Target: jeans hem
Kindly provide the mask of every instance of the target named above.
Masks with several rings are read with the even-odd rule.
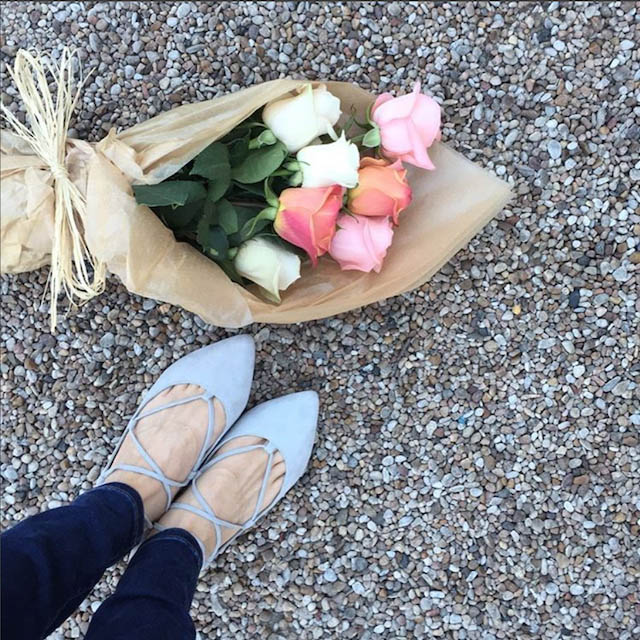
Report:
[[[126,498],[131,507],[133,515],[133,532],[131,546],[138,544],[144,532],[145,521],[144,512],[144,508],[141,496],[134,488],[126,484],[117,482],[101,484],[90,491],[109,491],[117,493]]]
[[[140,546],[139,550],[150,545],[164,541],[172,541],[179,542],[187,547],[196,560],[200,568],[203,566],[204,560],[201,548],[194,536],[185,529],[176,527],[163,530],[144,541]]]

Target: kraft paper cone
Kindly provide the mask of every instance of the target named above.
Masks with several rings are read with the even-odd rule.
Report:
[[[316,270],[305,264],[301,278],[283,293],[281,305],[272,304],[229,280],[219,267],[188,244],[176,241],[172,233],[148,207],[136,204],[131,184],[155,184],[170,176],[209,145],[268,102],[301,87],[305,82],[287,79],[272,81],[204,102],[179,107],[117,134],[113,131],[94,147],[70,140],[68,166],[76,184],[86,193],[85,239],[91,252],[134,293],[180,306],[201,316],[207,323],[234,329],[254,322],[293,323],[331,316],[420,287],[482,228],[502,208],[511,196],[510,186],[441,143],[428,151],[435,165],[436,171],[409,170],[414,202],[403,213],[380,274],[343,271],[329,257],[322,258]],[[15,273],[39,268],[49,262],[53,208],[50,171],[8,132],[3,132],[0,183],[2,222],[0,233],[3,271]],[[361,120],[374,96],[350,83],[327,82],[329,90],[340,98],[344,115],[355,109]]]

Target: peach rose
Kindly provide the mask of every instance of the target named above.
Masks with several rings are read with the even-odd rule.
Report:
[[[358,215],[391,217],[397,226],[399,213],[411,203],[412,193],[402,163],[398,160],[391,164],[385,160],[366,157],[361,160],[358,176],[358,186],[348,191],[348,207],[351,212]]]
[[[315,267],[319,256],[327,252],[336,230],[336,222],[338,214],[341,208],[344,189],[336,184],[329,187],[307,188],[290,188],[283,191],[279,198],[279,205],[274,224],[274,228],[277,234],[287,241],[305,250]]]
[[[329,252],[332,258],[338,262],[342,270],[357,270],[365,272],[374,271],[379,274],[382,264],[393,238],[393,227],[388,217],[372,217],[343,214],[337,220],[338,229],[333,239]]]
[[[412,93],[395,98],[389,93],[383,94],[377,98],[372,109],[371,118],[380,130],[381,145],[384,153],[391,158],[396,158],[422,168],[431,170],[435,168],[426,151],[440,137],[441,115],[440,105],[432,98],[420,93],[420,83],[416,82]]]

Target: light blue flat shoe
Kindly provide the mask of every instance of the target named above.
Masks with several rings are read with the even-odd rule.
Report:
[[[253,375],[255,356],[254,340],[247,334],[226,339],[195,351],[180,359],[166,369],[144,397],[138,409],[129,422],[106,468],[98,479],[97,484],[102,484],[117,470],[139,473],[160,482],[166,494],[166,513],[172,501],[172,488],[181,488],[190,483],[204,461],[224,435],[233,425],[245,409],[249,397]],[[140,420],[156,413],[197,400],[205,400],[208,405],[208,423],[206,435],[196,461],[184,480],[180,481],[168,477],[144,448],[136,435],[135,430]],[[203,389],[202,393],[175,401],[144,411],[147,404],[161,393],[171,387],[186,384],[197,385]],[[131,438],[141,456],[150,468],[126,464],[111,466],[126,437]],[[214,441],[210,442],[213,436],[215,415],[214,401],[217,397],[225,411],[225,427]]]
[[[196,537],[202,550],[205,568],[239,536],[252,527],[278,503],[303,474],[308,464],[315,439],[319,405],[318,396],[314,391],[306,391],[281,397],[261,404],[246,413],[220,441],[198,472],[190,487],[200,507],[174,501],[171,508],[187,510],[209,521],[215,529],[216,545],[212,553],[207,556],[204,543]],[[243,523],[234,523],[219,518],[201,492],[198,482],[206,472],[219,462],[233,455],[238,455],[258,449],[264,450],[268,456],[261,487],[252,516]],[[285,464],[285,472],[281,487],[276,496],[265,508],[261,508],[267,488],[274,457],[279,452]],[[252,436],[263,439],[264,443],[239,447],[218,453],[222,446],[243,436]],[[233,536],[221,545],[222,527],[235,530]],[[167,528],[157,524],[156,528],[162,530]]]

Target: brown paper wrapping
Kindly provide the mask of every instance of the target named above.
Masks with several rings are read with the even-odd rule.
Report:
[[[414,202],[401,215],[401,222],[380,274],[343,271],[331,259],[323,258],[317,268],[303,267],[302,277],[283,294],[280,306],[269,303],[228,279],[220,268],[188,244],[176,241],[172,233],[148,207],[136,204],[131,184],[152,184],[164,180],[213,142],[266,103],[300,87],[304,82],[286,79],[272,81],[214,99],[173,109],[118,134],[113,131],[94,147],[78,141],[70,141],[67,164],[76,184],[87,194],[85,237],[91,252],[134,293],[181,306],[215,325],[236,329],[252,322],[293,323],[330,316],[411,290],[423,284],[464,245],[504,206],[511,194],[508,185],[442,144],[436,144],[429,152],[437,169],[431,172],[413,169],[409,173]],[[0,231],[2,271],[14,273],[37,269],[49,262],[53,216],[53,194],[50,171],[12,134],[2,131],[0,179],[2,222]],[[349,114],[353,106],[362,118],[374,96],[350,83],[328,82],[329,90],[341,99],[343,113]]]

